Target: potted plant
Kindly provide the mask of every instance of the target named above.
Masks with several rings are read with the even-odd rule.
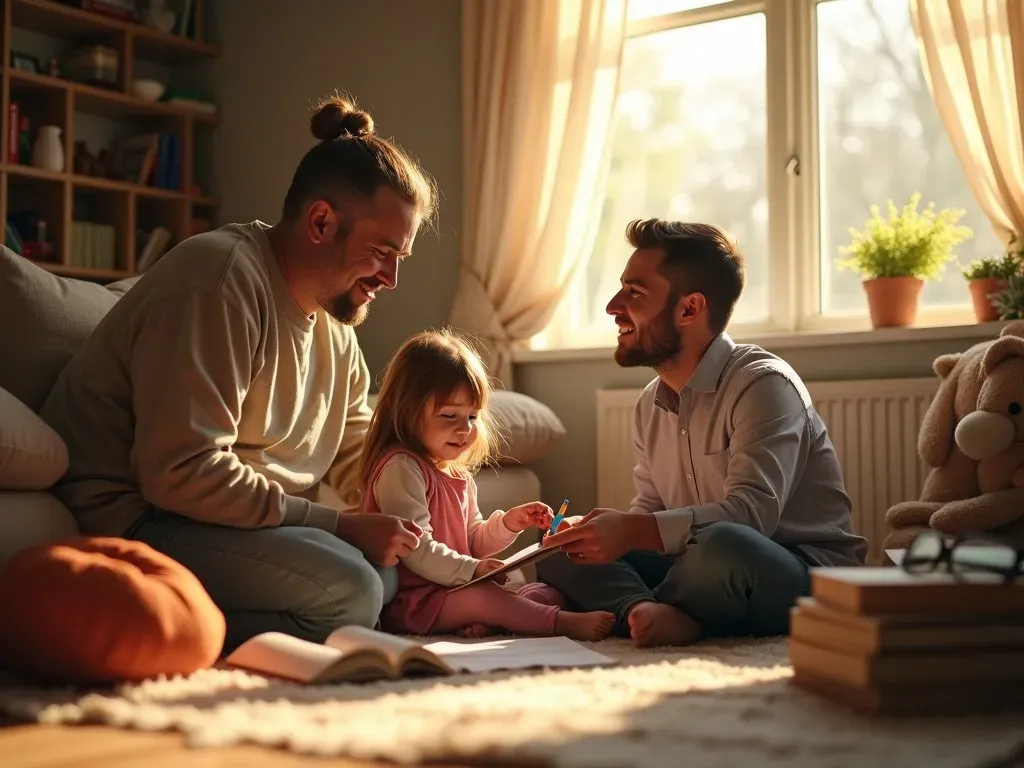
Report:
[[[999,311],[993,303],[993,297],[1006,287],[1008,279],[1021,273],[1022,257],[1019,251],[1009,250],[1000,257],[986,257],[972,262],[963,270],[963,274],[968,283],[975,315],[979,322],[991,322],[999,319]]]
[[[837,259],[838,267],[861,273],[873,327],[911,326],[916,322],[921,292],[925,279],[939,279],[948,263],[956,259],[952,248],[972,237],[972,230],[957,223],[965,212],[960,209],[946,209],[936,212],[934,203],[929,203],[923,211],[918,211],[921,194],[915,192],[901,210],[897,208],[892,200],[888,200],[888,218],[883,218],[878,205],[871,206],[871,217],[860,231],[850,227],[851,245],[840,248],[840,253],[848,258]]]
[[[1019,272],[1009,276],[1001,289],[992,296],[992,302],[996,310],[998,319],[1003,320],[1017,320],[1024,319],[1024,275]]]

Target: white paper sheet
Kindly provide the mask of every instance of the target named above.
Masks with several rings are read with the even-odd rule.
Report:
[[[450,666],[465,672],[476,672],[543,667],[560,667],[567,668],[617,664],[616,660],[598,653],[568,638],[563,637],[541,638],[509,638],[486,640],[442,641],[426,644],[426,648],[445,660]]]

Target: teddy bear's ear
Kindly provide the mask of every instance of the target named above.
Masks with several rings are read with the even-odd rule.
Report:
[[[941,355],[933,361],[933,370],[940,379],[945,379],[953,369],[961,357],[961,353],[951,353],[949,354]]]
[[[1000,332],[1000,337],[1013,336],[1020,337],[1024,337],[1024,320],[1018,320],[1007,323]]]
[[[959,352],[940,356],[933,362],[933,369],[942,380],[934,397],[924,415],[918,434],[918,451],[921,458],[928,466],[935,467],[942,466],[946,461],[953,447],[956,422],[955,402],[958,389],[958,380],[963,366],[957,367],[963,357]]]
[[[1013,335],[1005,335],[993,342],[986,352],[983,362],[983,370],[986,375],[990,374],[994,368],[1011,356],[1019,356],[1024,358],[1024,338]]]

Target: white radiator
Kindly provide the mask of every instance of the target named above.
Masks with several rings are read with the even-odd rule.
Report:
[[[868,539],[870,546],[869,563],[882,563],[881,542],[885,535],[884,513],[897,501],[917,499],[927,472],[917,453],[917,431],[940,380],[934,378],[819,382],[806,382],[816,408],[827,427],[841,463],[847,491],[852,500],[854,529]],[[597,390],[596,415],[597,468],[597,505],[622,509],[628,508],[634,493],[632,484],[633,452],[632,438],[633,410],[641,390],[636,389]]]

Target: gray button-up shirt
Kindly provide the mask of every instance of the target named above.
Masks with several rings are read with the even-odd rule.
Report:
[[[724,332],[712,342],[686,385],[676,394],[657,378],[647,386],[635,405],[634,436],[637,463],[634,470],[635,495],[630,511],[654,513],[666,553],[683,553],[694,529],[722,520],[750,526],[780,544],[798,548],[811,565],[840,566],[864,564],[867,548],[866,540],[852,531],[851,507],[834,447],[802,381],[785,361],[754,345],[738,345]]]

